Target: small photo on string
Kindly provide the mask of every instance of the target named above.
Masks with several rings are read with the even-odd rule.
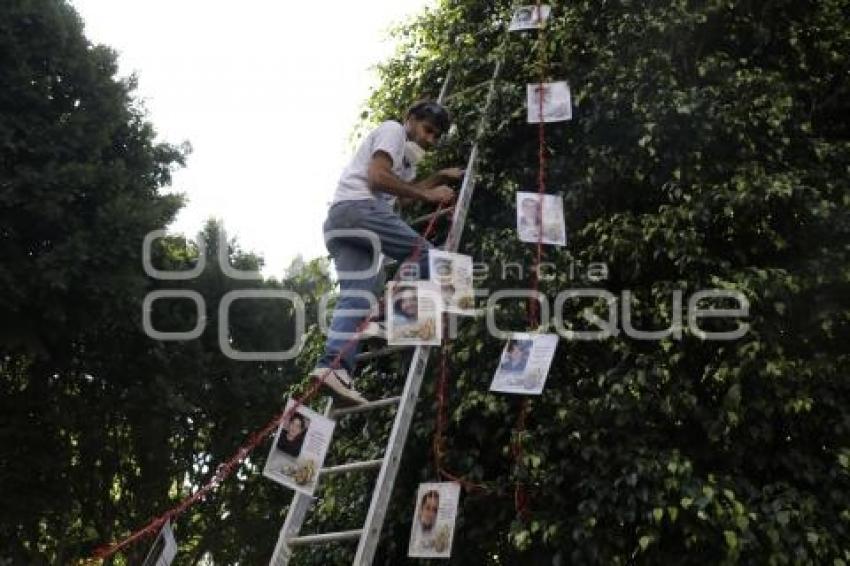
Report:
[[[429,250],[429,265],[430,281],[437,286],[443,301],[442,307],[444,312],[468,315],[474,315],[474,302],[473,265],[471,256],[436,250]]]
[[[317,484],[318,473],[322,466],[332,438],[335,422],[302,405],[292,412],[289,418],[283,421],[276,432],[263,472],[264,476],[280,484],[311,496]],[[289,399],[285,410],[288,414],[295,404],[295,400]]]
[[[177,553],[177,546],[170,521],[167,521],[163,526],[150,549],[141,566],[170,566]]]
[[[460,484],[453,482],[421,483],[417,493],[409,545],[408,556],[416,558],[450,558],[460,493]]]
[[[439,288],[431,281],[396,281],[388,284],[387,292],[387,341],[389,345],[439,345],[442,337],[442,299]]]
[[[520,31],[534,29],[538,29],[544,25],[549,18],[552,8],[548,5],[529,5],[519,7],[514,12],[509,27],[509,31]]]
[[[547,83],[535,83],[527,85],[527,122],[531,123],[568,121],[572,118],[571,95],[569,87],[566,81]],[[542,119],[540,104],[541,96],[543,100]]]
[[[492,382],[489,391],[529,395],[538,395],[542,394],[558,342],[558,334],[513,333],[506,343]]]
[[[564,246],[566,242],[566,229],[564,215],[563,200],[561,196],[526,192],[517,192],[517,230],[520,241],[531,243],[535,243],[539,241],[544,244]]]

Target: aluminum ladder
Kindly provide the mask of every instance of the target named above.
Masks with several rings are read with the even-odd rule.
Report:
[[[414,350],[402,394],[368,403],[360,406],[332,409],[329,402],[324,413],[333,419],[394,405],[398,405],[393,426],[382,458],[356,462],[320,469],[319,481],[330,475],[380,469],[365,522],[361,529],[308,535],[299,534],[306,515],[315,498],[295,492],[270,562],[270,566],[287,566],[296,548],[303,546],[334,542],[358,540],[358,545],[353,564],[357,566],[371,565],[375,555],[386,513],[431,351],[432,346],[417,346]],[[466,167],[465,174],[454,210],[452,226],[443,248],[447,251],[457,252],[475,185],[475,172],[479,151],[479,142],[484,132],[486,120],[502,65],[501,57],[495,64],[486,100]],[[391,355],[411,347],[394,347],[390,346],[374,352],[363,353],[356,357],[358,361]],[[438,102],[445,101],[451,76],[449,72],[442,87]]]

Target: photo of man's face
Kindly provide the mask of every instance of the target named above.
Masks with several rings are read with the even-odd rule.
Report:
[[[550,98],[550,93],[549,89],[545,86],[537,86],[534,90],[535,100],[539,106],[539,104],[542,96],[544,107],[548,102]]]
[[[435,275],[441,280],[450,279],[452,275],[453,269],[452,262],[446,259],[440,258],[435,261]]]
[[[439,313],[443,300],[438,293],[439,287],[432,281],[423,281],[416,284],[391,285],[389,292],[391,299],[387,322],[387,340],[390,345],[413,345],[426,344],[436,345],[440,341]]]
[[[511,362],[516,363],[521,362],[526,355],[526,351],[522,348],[518,342],[513,342],[508,351],[508,355]]]
[[[310,422],[308,418],[299,413],[295,413],[290,417],[289,421],[284,423],[276,445],[277,449],[293,458],[299,457]]]
[[[541,195],[530,192],[519,192],[517,196],[517,228],[519,239],[524,242],[557,245],[566,246],[566,231],[562,196],[546,194]]]
[[[453,266],[450,260],[440,258],[435,263],[434,275],[441,288],[441,293],[443,297],[450,297],[454,292],[454,287],[452,283],[453,275]]]
[[[539,224],[538,209],[538,204],[536,199],[527,198],[522,201],[521,210],[522,217],[528,221],[536,225]]]
[[[533,19],[533,14],[534,10],[531,8],[523,8],[518,10],[516,15],[517,21],[523,24],[530,23]]]
[[[439,509],[439,491],[428,491],[423,496],[420,508],[419,519],[420,525],[423,531],[426,532],[431,531],[436,523]]]
[[[290,421],[286,431],[286,438],[291,441],[295,440],[303,435],[307,428],[306,419],[301,415],[295,414]]]
[[[409,319],[416,319],[418,316],[418,298],[416,290],[404,290],[396,300],[395,305],[396,309],[396,313],[401,315]]]
[[[520,229],[525,233],[527,238],[537,238],[540,233],[540,229],[542,222],[542,207],[539,207],[537,199],[529,198],[522,200],[521,207]]]
[[[533,344],[531,340],[510,340],[507,345],[502,359],[501,368],[503,371],[514,372],[520,372],[524,371],[527,365],[531,350]]]

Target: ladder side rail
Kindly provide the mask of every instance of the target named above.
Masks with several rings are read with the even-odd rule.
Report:
[[[478,145],[477,142],[473,145],[465,170],[465,175],[454,211],[451,229],[443,246],[446,251],[455,252],[458,250],[463,229],[475,185],[476,170],[478,155]]]
[[[475,140],[468,161],[466,171],[454,212],[451,229],[444,245],[446,251],[454,252],[458,250],[462,233],[464,228],[469,206],[475,186],[476,167],[479,153],[479,143],[484,133],[491,105],[495,95],[495,88],[502,69],[503,58],[499,58],[495,65],[487,95],[480,119],[477,127]]]
[[[359,565],[371,564],[374,558],[387,509],[421,387],[431,350],[431,346],[420,346],[415,349],[393,426],[373,493],[366,521],[362,529],[354,564]],[[476,132],[476,138],[471,151],[458,203],[454,208],[453,223],[445,248],[451,251],[457,250],[467,211],[474,187],[475,168],[478,154],[478,140],[482,135],[488,113],[495,91],[495,84],[503,63],[499,59],[495,67],[482,116]],[[289,509],[269,566],[287,566],[292,556],[293,548],[289,541],[298,537],[307,512],[316,499],[296,491]],[[447,97],[453,70],[449,68],[437,101],[442,104]],[[331,402],[325,408],[326,417],[331,413]]]
[[[438,96],[437,103],[443,105],[448,95],[448,91],[450,86],[450,83],[453,77],[453,69],[449,68],[447,72],[441,88],[440,92]]]
[[[292,500],[283,526],[280,532],[269,566],[287,566],[292,557],[293,549],[289,544],[288,540],[298,535],[304,522],[307,512],[313,504],[314,499],[300,492],[295,492]]]
[[[418,397],[432,347],[422,346],[416,348],[409,370],[402,399],[393,427],[383,463],[374,491],[353,564],[357,566],[371,565],[376,552],[384,520]],[[500,58],[495,66],[482,116],[479,122],[474,143],[470,155],[459,199],[454,212],[453,223],[445,248],[450,251],[457,250],[467,211],[475,185],[475,168],[478,156],[478,141],[483,134],[488,112],[495,93],[495,85],[501,71],[502,63]]]
[[[363,528],[363,535],[360,539],[353,564],[358,565],[368,565],[373,561],[390,498],[407,438],[432,347],[428,346],[418,346],[415,351],[409,369],[401,401],[384,455],[384,460],[375,485],[371,502]]]

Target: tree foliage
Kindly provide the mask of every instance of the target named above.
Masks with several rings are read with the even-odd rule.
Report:
[[[322,290],[305,275],[287,282],[234,280],[223,276],[217,264],[220,226],[210,223],[200,237],[206,242],[209,270],[188,282],[157,281],[144,275],[141,247],[146,234],[171,222],[182,201],[178,195],[163,194],[173,168],[183,163],[188,148],[155,142],[155,131],[133,96],[133,80],[116,79],[116,57],[110,49],[87,42],[81,21],[67,2],[56,0],[16,0],[0,5],[0,278],[4,291],[0,304],[0,478],[4,495],[0,504],[0,562],[18,564],[67,564],[90,555],[96,546],[120,538],[178,502],[204,481],[245,437],[277,412],[285,376],[301,375],[291,364],[236,363],[222,355],[218,341],[218,304],[227,291],[243,288],[295,288],[308,297]],[[187,557],[212,545],[243,538],[232,533],[252,508],[241,503],[245,494],[263,493],[261,511],[277,520],[283,501],[253,475],[248,485],[224,486],[219,499],[200,505],[191,518],[192,535],[184,538]],[[191,289],[203,295],[207,327],[201,339],[188,342],[153,341],[142,330],[142,300],[151,290]],[[236,301],[226,337],[234,348],[248,351],[282,349],[292,343],[291,313],[278,302]],[[162,300],[153,304],[152,323],[160,331],[184,331],[193,328],[198,316],[191,301]],[[156,240],[152,258],[158,269],[186,270],[199,261],[198,250],[179,237]],[[260,259],[227,240],[229,262],[240,269],[259,269]],[[244,549],[231,543],[222,560],[244,561]],[[146,549],[137,545],[118,563],[138,562]]]
[[[466,494],[453,563],[540,563],[844,563],[850,559],[848,500],[848,357],[848,203],[848,45],[848,2],[557,2],[547,32],[504,36],[507,2],[446,2],[398,32],[404,43],[396,57],[382,67],[382,86],[370,100],[375,120],[398,115],[410,100],[436,92],[440,77],[453,68],[451,106],[459,120],[459,132],[433,161],[464,160],[486,92],[485,82],[495,61],[504,55],[505,66],[484,137],[480,178],[461,250],[492,267],[481,288],[527,287],[534,250],[514,238],[515,190],[537,190],[537,127],[525,124],[525,86],[541,76],[570,82],[574,101],[573,122],[546,127],[547,192],[564,194],[571,240],[566,250],[548,248],[544,257],[558,269],[540,288],[551,298],[564,289],[601,286],[618,297],[629,290],[633,325],[640,329],[665,329],[671,323],[672,293],[716,288],[742,291],[750,302],[749,333],[735,342],[703,341],[686,329],[682,340],[637,341],[623,334],[601,342],[562,340],[543,397],[533,401],[522,466],[512,470],[507,453],[518,409],[515,400],[486,393],[501,346],[474,323],[451,344],[453,384],[449,467],[495,486],[492,495]],[[412,464],[396,493],[402,504],[389,524],[383,564],[402,563],[415,483],[435,477],[426,455],[433,428],[433,408],[427,402],[407,456]],[[571,300],[563,312],[571,330],[595,329],[581,314],[586,307],[607,320],[608,306]],[[531,518],[515,521],[510,485],[517,478],[531,485]],[[502,322],[523,331],[524,304],[502,307]],[[601,284],[586,276],[591,262],[606,262],[611,276]],[[518,261],[525,265],[524,278],[502,276],[501,264]]]

